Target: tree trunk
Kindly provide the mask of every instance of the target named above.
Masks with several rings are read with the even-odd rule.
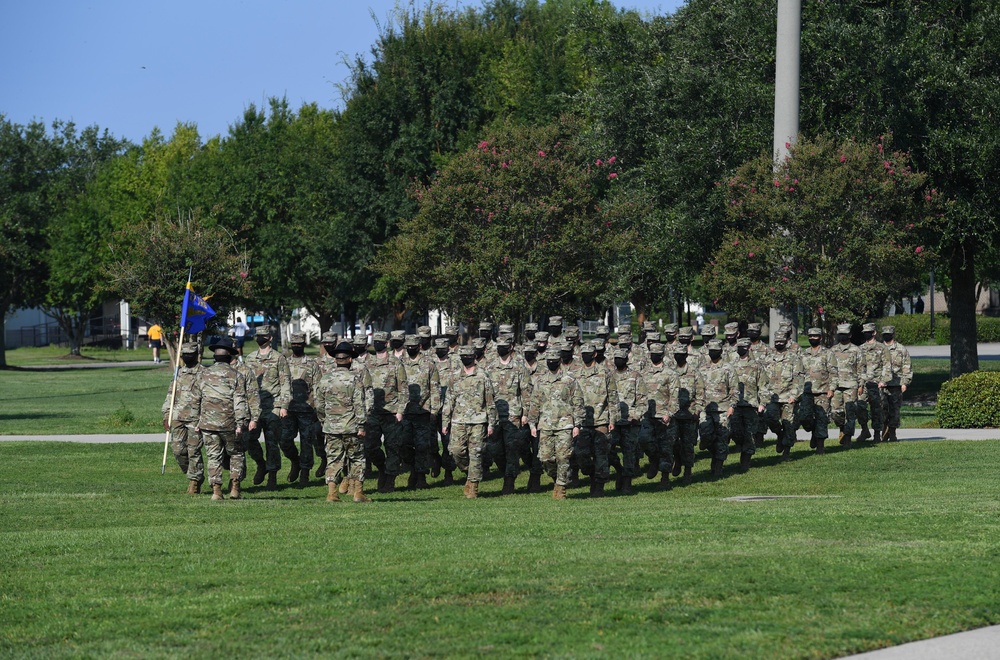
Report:
[[[641,294],[633,294],[632,303],[635,308],[637,319],[640,330],[642,326],[646,319],[646,298]]]
[[[6,329],[5,321],[6,313],[9,308],[5,300],[2,308],[3,318],[0,318],[0,369],[7,369],[6,352],[6,339],[5,335]]]
[[[320,332],[321,336],[330,330],[334,321],[334,313],[329,311],[324,311],[317,314],[318,321],[320,326]]]
[[[949,308],[951,319],[951,374],[952,378],[978,370],[976,299],[975,295],[977,282],[974,265],[974,247],[967,243],[956,249],[952,255],[950,267],[951,283],[951,297]]]

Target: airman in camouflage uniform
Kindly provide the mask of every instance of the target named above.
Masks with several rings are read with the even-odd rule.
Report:
[[[271,326],[262,326],[257,329],[255,338],[260,348],[246,357],[245,363],[254,373],[257,379],[261,401],[261,418],[259,426],[247,436],[247,441],[251,446],[258,442],[262,433],[265,439],[266,467],[268,477],[267,488],[276,488],[276,473],[280,469],[282,452],[292,464],[287,480],[296,481],[299,475],[299,452],[292,441],[286,441],[282,432],[282,421],[287,415],[291,399],[291,377],[286,358],[271,347],[275,331]],[[252,453],[257,453],[258,446]]]
[[[236,361],[230,363],[243,377],[246,398],[248,403],[251,424],[243,432],[244,436],[250,435],[251,431],[259,426],[262,415],[260,392],[255,372],[247,366],[241,358]],[[263,450],[258,441],[249,442],[245,436],[244,441],[247,455],[253,459],[256,465],[256,471],[253,478],[253,485],[260,485],[266,476],[266,459]],[[223,459],[228,462],[228,454]]]
[[[486,368],[490,360],[487,358],[487,349],[488,343],[486,339],[479,336],[472,341],[472,345],[477,366],[481,368]]]
[[[887,350],[891,376],[884,389],[886,424],[886,431],[883,435],[883,440],[893,442],[897,441],[896,430],[900,425],[900,412],[902,396],[912,381],[912,368],[910,355],[903,345],[895,341],[895,326],[887,325],[882,328],[883,342]]]
[[[587,342],[581,346],[581,366],[574,375],[580,386],[584,401],[585,417],[582,429],[576,443],[578,465],[583,472],[591,477],[590,486],[590,496],[600,496],[604,494],[604,486],[610,478],[609,456],[610,448],[610,434],[614,429],[614,419],[618,412],[618,396],[616,379],[608,370],[595,362],[596,350],[592,342]]]
[[[822,330],[816,326],[807,330],[810,347],[800,353],[804,376],[804,388],[796,422],[796,429],[800,426],[811,433],[810,445],[819,454],[825,453],[825,442],[828,437],[830,398],[832,391],[829,350],[822,346]]]
[[[199,347],[197,342],[185,342],[181,349],[181,358],[184,364],[178,371],[175,382],[172,382],[162,407],[164,429],[170,432],[171,448],[179,467],[187,475],[188,483],[187,495],[199,494],[204,479],[204,465],[202,455],[203,442],[200,434],[195,431],[199,415],[196,382],[203,368],[200,362]],[[173,399],[173,411],[171,415],[171,403]]]
[[[783,335],[787,337],[787,341],[786,350],[796,355],[800,355],[801,348],[798,343],[794,325],[786,320],[779,323],[779,324],[776,336]]]
[[[245,395],[246,388],[242,375],[229,365],[233,357],[239,352],[228,338],[224,338],[208,347],[214,352],[215,363],[210,367],[201,371],[196,387],[198,422],[195,431],[201,433],[208,456],[209,482],[213,489],[212,501],[223,500],[222,485],[223,454],[229,455],[231,484],[230,499],[240,499],[245,466],[244,457],[245,452],[242,431],[250,425],[250,414]]]
[[[730,420],[730,433],[741,454],[741,468],[745,470],[751,466],[751,458],[756,449],[756,438],[759,432],[757,428],[763,424],[759,416],[765,409],[764,404],[771,398],[767,389],[767,380],[761,364],[750,356],[750,339],[745,337],[737,340],[737,359],[729,363],[737,380],[737,402],[733,415]]]
[[[724,340],[723,344],[724,354],[724,358],[728,363],[738,359],[737,346],[739,326],[738,322],[728,322],[724,328]]]
[[[479,324],[479,330],[478,337],[473,342],[473,346],[477,347],[481,345],[483,353],[493,354],[494,350],[493,325],[490,321],[484,321]],[[481,358],[477,353],[477,361]]]
[[[459,338],[460,330],[457,325],[449,325],[445,327],[445,335],[448,340],[450,349],[456,360],[458,359]]]
[[[299,332],[290,335],[291,356],[286,358],[291,379],[291,398],[288,408],[288,414],[282,421],[283,444],[293,444],[297,434],[300,440],[299,463],[299,485],[307,485],[314,460],[313,451],[321,457],[321,463],[326,463],[326,452],[321,439],[315,410],[313,406],[313,393],[318,385],[321,374],[317,360],[304,354],[306,339],[305,333]]]
[[[325,476],[328,487],[327,502],[340,502],[338,482],[347,484],[345,491],[351,493],[353,501],[359,503],[371,501],[364,494],[363,486],[365,469],[364,448],[366,413],[364,393],[365,387],[360,373],[351,369],[353,346],[347,342],[342,342],[332,349],[336,368],[324,372],[314,392],[317,415],[326,443],[326,453],[329,458]]]
[[[857,441],[872,439],[875,444],[881,441],[881,434],[884,427],[884,418],[882,400],[882,392],[891,377],[888,350],[885,345],[875,340],[876,324],[867,322],[862,329],[865,341],[860,346],[864,360],[862,377],[863,391],[856,404],[857,415],[862,431]],[[869,412],[869,404],[872,430],[868,430]]]
[[[595,334],[595,338],[600,339],[606,346],[609,341],[611,333],[611,330],[609,326],[605,324],[599,324],[596,329]]]
[[[428,487],[426,479],[433,466],[433,458],[436,448],[436,431],[431,420],[440,413],[442,405],[440,397],[440,377],[433,356],[422,354],[418,336],[408,335],[404,342],[405,354],[403,360],[407,381],[408,393],[401,430],[402,434],[401,450],[403,454],[402,459],[405,467],[412,467],[408,484],[410,489],[423,489]]]
[[[674,346],[683,346],[687,348],[686,359],[686,363],[693,368],[697,370],[703,366],[704,360],[700,350],[693,346],[694,329],[690,326],[684,326],[679,329],[677,337],[677,344]]]
[[[390,332],[389,345],[391,355],[401,362],[403,361],[405,354],[404,344],[406,335],[404,330],[394,330]]]
[[[648,401],[646,382],[642,374],[628,366],[629,353],[623,349],[615,349],[613,358],[615,383],[619,401],[613,429],[609,429],[612,437],[610,450],[617,457],[616,447],[621,449],[622,455],[621,460],[616,462],[617,475],[616,490],[625,494],[632,494],[632,480],[640,475],[639,466],[640,441],[639,436],[640,426],[647,413]],[[657,345],[659,349],[662,358],[662,345]]]
[[[422,354],[425,356],[432,356],[432,329],[428,326],[419,326],[416,333]]]
[[[549,335],[549,340],[553,341],[562,339],[563,331],[563,316],[548,316],[547,330]]]
[[[519,462],[526,453],[528,444],[527,407],[531,392],[531,376],[524,362],[516,357],[509,337],[505,335],[498,338],[496,345],[496,358],[491,364],[488,374],[493,385],[497,417],[497,423],[492,436],[486,440],[492,456],[502,457],[504,480],[502,495],[513,494],[519,469]]]
[[[435,340],[435,352],[436,360],[435,365],[438,371],[440,388],[440,399],[443,404],[447,397],[447,391],[452,379],[457,371],[461,368],[461,363],[457,354],[451,354],[447,338],[440,338]],[[449,450],[450,437],[442,432],[441,436],[440,465],[444,472],[443,485],[452,485],[454,477],[453,472],[458,468]],[[434,417],[434,426],[437,431],[442,430],[441,410]],[[432,469],[432,476],[437,476]]]
[[[545,470],[554,480],[553,499],[564,500],[570,475],[570,462],[574,439],[578,437],[585,418],[583,396],[579,385],[575,379],[562,371],[560,359],[553,354],[546,357],[546,372],[537,375],[532,384],[532,393],[528,416],[532,436],[538,438],[538,459]]]
[[[804,383],[802,362],[797,356],[787,350],[788,337],[784,335],[775,336],[775,346],[769,358],[760,358],[766,380],[766,390],[770,397],[766,404],[763,417],[766,424],[777,436],[776,451],[781,454],[781,461],[789,460],[791,448],[796,441],[795,424],[797,403],[801,398]]]
[[[705,396],[706,406],[700,417],[699,432],[701,440],[701,448],[710,450],[712,454],[711,473],[715,476],[721,476],[725,460],[728,456],[730,437],[730,419],[733,415],[738,396],[738,382],[735,374],[723,358],[722,342],[711,338],[706,345],[708,357],[702,372],[705,388]]]
[[[391,493],[395,491],[395,479],[403,470],[401,451],[402,447],[402,428],[403,412],[408,399],[408,382],[403,364],[388,351],[389,334],[384,331],[374,333],[373,342],[376,353],[366,361],[372,380],[373,403],[370,409],[364,442],[366,459],[379,470],[378,489],[379,493]]]
[[[674,439],[673,455],[674,459],[673,476],[679,476],[681,466],[684,470],[683,484],[690,484],[695,460],[695,448],[697,444],[698,423],[706,404],[704,381],[698,368],[687,362],[688,347],[682,344],[674,348],[675,364],[673,368],[675,388],[672,393],[673,399],[668,409],[673,411],[667,420],[669,433]]]
[[[674,441],[669,424],[670,415],[673,411],[672,404],[677,386],[673,368],[664,361],[666,347],[662,344],[652,344],[650,348],[650,361],[641,375],[644,380],[643,388],[647,394],[646,412],[643,417],[639,435],[640,446],[649,460],[646,475],[650,479],[654,479],[658,471],[661,475],[660,490],[671,488],[669,479],[674,461],[673,449]]]
[[[830,369],[832,394],[831,399],[832,419],[840,429],[839,441],[842,446],[850,447],[854,431],[856,416],[855,403],[862,389],[861,380],[863,373],[863,356],[860,349],[850,341],[851,326],[847,323],[838,325],[837,332],[838,344],[830,349]]]
[[[565,342],[574,358],[579,356],[580,352],[580,334],[579,327],[574,324],[565,328],[563,335]]]
[[[762,324],[756,322],[747,324],[747,336],[751,339],[750,352],[752,359],[768,359],[774,351],[768,344],[760,339],[762,332]]]
[[[482,454],[485,437],[493,434],[497,419],[493,385],[487,373],[476,367],[474,350],[469,345],[459,348],[462,369],[453,375],[442,412],[442,434],[451,433],[450,449],[457,466],[468,474],[463,496],[470,499],[477,498],[479,484],[483,477]]]
[[[665,355],[672,355],[673,350],[678,344],[677,340],[680,327],[678,323],[669,323],[664,326],[662,338],[664,346]]]
[[[535,338],[539,328],[538,324],[533,322],[529,322],[524,325],[524,335],[526,343],[534,344]]]

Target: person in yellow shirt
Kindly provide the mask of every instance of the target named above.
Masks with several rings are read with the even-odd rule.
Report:
[[[163,331],[162,327],[159,325],[154,323],[147,331],[148,336],[153,353],[153,362],[157,364],[161,363],[160,356],[160,349],[162,345]]]

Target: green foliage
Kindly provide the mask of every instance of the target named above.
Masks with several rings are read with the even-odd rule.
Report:
[[[136,415],[127,407],[123,400],[120,406],[109,414],[101,418],[101,425],[109,432],[121,432],[130,431],[138,422]]]
[[[925,344],[931,341],[930,328],[930,314],[917,314],[915,315],[898,315],[890,317],[884,317],[875,321],[879,326],[886,325],[895,325],[897,341],[906,345],[916,345]],[[981,343],[993,343],[1000,342],[1000,318],[976,315],[976,342]],[[953,324],[950,316],[943,314],[935,314],[934,344],[945,345],[950,343]]]
[[[789,156],[775,171],[771,155],[765,155],[741,167],[725,184],[730,229],[703,275],[709,292],[726,310],[748,318],[757,307],[796,304],[812,309],[817,317],[824,314],[829,322],[862,321],[880,311],[889,297],[912,290],[926,267],[929,251],[926,246],[934,212],[941,204],[936,190],[926,190],[925,175],[914,172],[906,153],[890,153],[882,140],[868,144],[852,140],[837,142],[822,136],[815,140],[803,140],[791,147]]]
[[[388,243],[377,264],[387,291],[403,291],[407,299],[440,306],[464,319],[488,318],[517,321],[529,313],[572,313],[582,305],[607,304],[605,283],[616,254],[625,247],[611,220],[601,213],[600,200],[605,190],[614,185],[618,174],[614,163],[594,162],[573,142],[572,125],[526,128],[507,123],[494,128],[480,144],[455,158],[428,187],[417,189],[418,214],[402,223],[400,235]]]
[[[943,428],[1000,428],[1000,372],[992,371],[974,371],[945,382],[940,391],[937,406],[938,418]]]

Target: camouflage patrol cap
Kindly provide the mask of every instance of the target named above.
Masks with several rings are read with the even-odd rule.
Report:
[[[522,346],[522,352],[526,354],[537,354],[537,347],[534,343],[530,342],[525,342]]]
[[[725,324],[724,329],[726,335],[733,335],[738,333],[739,325],[737,322],[732,322]]]
[[[345,341],[341,341],[343,342],[338,343],[336,347],[333,352],[334,358],[349,357],[353,357],[353,350],[351,344]]]
[[[650,345],[649,350],[650,353],[661,354],[665,353],[665,348],[664,344],[658,342]]]
[[[865,332],[875,332],[876,330],[876,324],[874,323],[865,323],[862,327],[862,331]]]
[[[656,332],[647,332],[646,337],[647,343],[659,343],[661,338],[660,333]]]
[[[389,338],[389,333],[385,331],[378,331],[373,334],[373,341],[378,342],[388,342]]]
[[[390,332],[390,339],[393,340],[405,339],[406,333],[402,330],[394,330]]]
[[[686,326],[679,328],[677,333],[679,337],[693,337],[694,331],[691,326]]]
[[[843,324],[838,324],[837,329],[837,334],[851,334],[851,325],[848,323],[841,323]]]
[[[181,353],[182,355],[193,354],[199,353],[199,347],[197,342],[185,342],[182,344]]]
[[[547,326],[550,327],[561,327],[563,324],[563,316],[549,316]]]
[[[737,340],[737,347],[750,347],[752,342],[748,337],[744,337]]]
[[[290,340],[289,340],[291,344],[302,344],[306,343],[306,334],[303,332],[296,332],[290,334]]]
[[[337,334],[331,331],[327,331],[322,335],[320,343],[323,344],[335,344],[337,341]]]
[[[498,329],[498,333],[502,334],[511,335],[515,332],[513,324],[501,324]]]
[[[617,339],[619,345],[622,344],[633,344],[633,337],[628,333],[624,334],[620,334]]]
[[[458,353],[460,357],[473,356],[475,355],[475,349],[470,345],[466,345],[459,348]]]
[[[268,324],[263,325],[259,326],[255,329],[255,336],[273,336],[276,334],[276,330],[273,325]]]
[[[575,325],[571,325],[566,327],[564,331],[564,335],[568,338],[579,337],[580,334],[579,327]]]
[[[630,354],[628,350],[623,348],[617,348],[614,352],[614,358],[622,358],[627,360],[629,358]]]
[[[708,337],[715,337],[717,334],[717,328],[711,324],[707,324],[701,327],[700,333],[703,338]]]
[[[535,342],[548,342],[550,335],[547,331],[538,331],[535,336]]]
[[[406,347],[415,347],[420,346],[420,344],[418,336],[414,334],[405,334],[404,345]]]
[[[588,341],[583,343],[580,348],[580,353],[596,353],[596,345],[592,342]]]
[[[445,335],[459,335],[459,326],[451,324],[445,327],[444,332]]]
[[[601,335],[610,335],[610,326],[602,324],[597,326],[596,330],[596,334]]]
[[[779,323],[778,328],[779,331],[785,330],[789,330],[792,326],[793,325],[789,322],[787,321],[783,321]]]
[[[352,344],[356,346],[367,346],[367,336],[358,334],[354,336],[351,341]]]
[[[651,321],[643,321],[643,330],[648,333],[649,332],[653,332],[656,328],[655,324]]]
[[[709,351],[722,351],[723,347],[722,341],[716,339],[712,339],[707,342],[707,347]]]
[[[762,324],[757,322],[753,322],[755,323],[749,323],[748,326],[748,331],[756,331],[758,332],[762,331]]]
[[[822,336],[822,330],[817,327],[812,327],[807,330],[807,336]]]
[[[493,324],[488,321],[482,321],[479,325],[479,330],[482,331],[486,330],[487,331],[493,331]]]
[[[790,339],[790,335],[787,331],[783,332],[780,331],[775,333],[774,342],[777,343],[788,343],[789,339]]]
[[[214,343],[210,344],[208,348],[213,351],[225,350],[234,355],[239,352],[229,337],[221,337]]]
[[[677,334],[679,330],[679,323],[669,323],[664,326],[664,332],[667,334]]]
[[[432,336],[432,329],[428,326],[421,326],[417,328],[416,335],[421,338],[430,337]]]
[[[596,351],[600,352],[605,350],[608,344],[603,338],[599,337],[595,337],[592,341]]]
[[[487,343],[485,338],[475,338],[472,343],[473,349],[485,349]]]
[[[622,324],[616,327],[616,334],[620,335],[627,334],[631,333],[631,324]]]
[[[882,335],[895,335],[895,326],[891,325],[884,325],[882,328]]]
[[[496,340],[495,345],[498,347],[502,346],[511,347],[512,343],[509,337],[502,335]]]
[[[434,347],[437,349],[445,348],[445,349],[449,347],[449,343],[447,338],[442,337],[434,340]]]
[[[538,324],[533,322],[529,322],[524,325],[524,332],[528,332],[532,331],[537,332],[539,328]]]
[[[688,355],[688,346],[681,344],[679,344],[674,347],[673,352],[674,355]]]

